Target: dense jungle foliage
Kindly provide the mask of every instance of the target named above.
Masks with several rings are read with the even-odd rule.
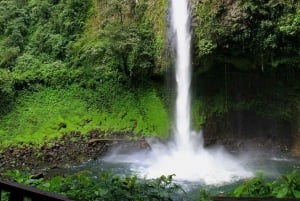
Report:
[[[92,129],[98,129],[107,131],[128,132],[166,136],[168,132],[169,119],[161,87],[162,83],[160,77],[166,70],[168,61],[163,58],[165,35],[165,9],[168,2],[160,1],[121,1],[89,0],[45,1],[35,0],[31,1],[7,0],[0,0],[0,98],[0,135],[1,143],[5,146],[15,142],[21,142],[37,144],[41,143],[45,138],[49,139],[58,136],[62,133],[74,130],[85,132]]]
[[[62,133],[76,130],[84,133],[91,129],[99,129],[107,131],[131,132],[137,134],[164,136],[168,135],[171,125],[173,98],[172,86],[173,57],[171,45],[168,35],[172,35],[168,28],[168,0],[4,0],[0,0],[0,140],[5,146],[15,142],[28,142],[38,138],[34,144],[58,136]],[[236,112],[250,112],[263,118],[289,122],[295,122],[300,108],[299,98],[300,28],[300,3],[296,0],[212,0],[197,1],[193,0],[191,3],[192,11],[193,49],[193,127],[199,129],[213,121],[225,122],[226,115]]]

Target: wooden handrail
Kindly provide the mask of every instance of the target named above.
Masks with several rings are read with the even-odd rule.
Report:
[[[30,186],[27,186],[13,182],[9,181],[0,181],[0,201],[1,201],[1,192],[9,192],[9,201],[23,201],[25,197],[26,198],[30,198],[33,201],[73,201],[64,196],[49,192],[37,189]]]

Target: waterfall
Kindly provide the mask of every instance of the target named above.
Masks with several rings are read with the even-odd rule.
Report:
[[[176,72],[177,94],[176,102],[175,121],[175,138],[177,146],[184,148],[188,148],[190,143],[189,144],[190,124],[190,91],[191,75],[190,52],[191,35],[190,30],[190,18],[188,0],[171,0],[171,25],[173,30],[175,34],[176,54]]]
[[[152,150],[134,153],[129,155],[125,155],[121,153],[115,153],[107,157],[105,161],[120,162],[128,164],[132,164],[132,169],[143,177],[150,178],[157,178],[163,175],[167,175],[176,174],[175,179],[183,181],[202,182],[206,184],[218,184],[252,176],[251,172],[243,168],[241,161],[229,154],[221,147],[215,147],[211,149],[205,149],[203,146],[201,132],[196,132],[191,130],[190,119],[191,101],[190,94],[191,72],[190,51],[191,53],[190,12],[188,0],[170,0],[171,22],[171,26],[174,33],[174,42],[176,50],[176,75],[177,91],[175,115],[174,141],[171,141],[166,144],[162,144],[156,140],[148,140]]]

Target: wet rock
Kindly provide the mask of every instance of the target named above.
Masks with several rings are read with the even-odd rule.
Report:
[[[53,165],[52,166],[51,164],[50,169],[55,169],[59,168],[59,165],[55,164]]]
[[[204,147],[208,147],[214,145],[218,144],[217,143],[217,139],[215,138],[209,138],[211,139],[206,139],[204,143]]]
[[[33,177],[30,178],[34,179],[37,179],[44,178],[44,174],[42,173],[37,173],[31,176]]]
[[[60,124],[59,122],[58,129],[59,130],[60,130],[64,128],[67,128],[67,124],[63,122],[61,122]]]
[[[59,139],[54,139],[50,142],[46,143],[39,148],[32,146],[14,147],[10,147],[4,150],[0,154],[0,164],[4,169],[19,168],[29,168],[33,171],[38,172],[39,169],[49,168],[56,168],[59,166],[65,166],[65,164],[73,165],[89,159],[96,159],[106,153],[113,148],[120,146],[123,151],[131,151],[135,149],[144,149],[150,146],[143,139],[134,141],[129,139],[130,133],[119,133],[110,135],[110,139],[107,139],[107,134],[102,131],[94,130],[84,136],[79,132],[72,132],[64,135]]]

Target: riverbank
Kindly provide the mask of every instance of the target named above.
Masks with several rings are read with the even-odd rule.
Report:
[[[148,148],[148,145],[144,138],[141,137],[131,138],[129,134],[123,133],[115,133],[106,138],[105,132],[94,130],[83,136],[80,132],[72,132],[64,135],[60,138],[55,139],[46,143],[40,147],[37,147],[29,145],[23,145],[9,147],[3,150],[0,156],[0,167],[5,170],[14,169],[29,169],[33,172],[44,168],[53,169],[53,168],[66,167],[74,165],[90,159],[95,159],[103,155],[116,147],[125,151],[129,151],[133,149],[143,149]]]
[[[117,148],[123,152],[137,151],[151,148],[144,137],[137,137],[133,138],[131,133],[112,133],[108,136],[105,132],[98,130],[93,130],[84,135],[79,132],[72,132],[65,134],[60,138],[56,138],[46,143],[39,147],[31,145],[21,145],[8,147],[1,152],[0,157],[0,166],[2,170],[23,169],[29,170],[33,173],[38,172],[43,169],[66,168],[76,165],[88,160],[95,160],[109,152]],[[257,152],[275,154],[290,153],[291,147],[287,144],[273,141],[270,139],[255,138],[249,139],[228,139],[215,139],[206,137],[205,142],[205,147],[218,146],[223,146],[231,152]]]

